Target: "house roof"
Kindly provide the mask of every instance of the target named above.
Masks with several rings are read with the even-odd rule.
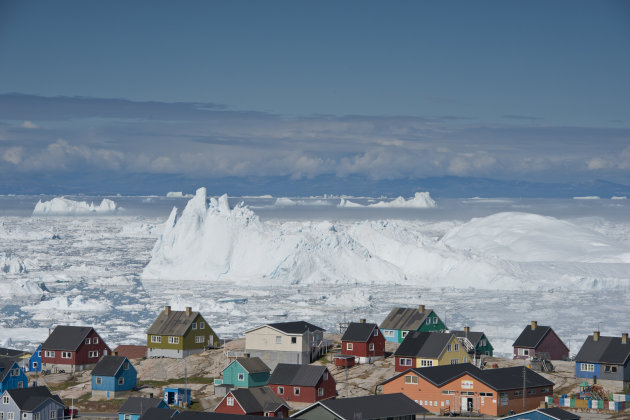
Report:
[[[421,313],[418,308],[401,308],[397,307],[392,309],[388,316],[381,322],[380,327],[381,329],[404,330],[414,331],[418,329],[433,310],[431,309],[426,309]]]
[[[251,374],[254,373],[269,372],[272,370],[258,357],[238,357],[235,361],[239,363],[247,372]]]
[[[42,350],[76,351],[93,329],[92,327],[78,326],[69,326],[61,325],[56,327],[42,345]]]
[[[373,332],[375,328],[379,328],[376,324],[372,323],[353,323],[355,322],[349,324],[345,332],[342,337],[341,341],[362,342],[366,342],[373,336]]]
[[[129,397],[118,410],[118,413],[129,414],[144,414],[150,408],[156,408],[163,400],[159,398]]]
[[[424,332],[410,331],[407,335],[394,354],[394,356],[413,357],[435,358],[439,357],[447,345],[453,338],[453,334],[432,332]]]
[[[327,370],[326,366],[288,364],[280,363],[275,368],[269,380],[269,384],[288,385],[312,387],[318,385],[317,384]]]
[[[451,330],[450,333],[454,334],[457,338],[464,337],[466,338],[476,347],[484,335],[484,333],[483,332],[463,331],[459,331]]]
[[[623,365],[630,356],[630,340],[625,344],[622,343],[621,337],[600,336],[598,340],[594,341],[592,335],[589,335],[575,358],[577,362],[607,363],[614,364]]]
[[[304,321],[293,321],[295,322],[274,323],[265,325],[274,328],[287,334],[302,334],[308,331],[325,331],[325,329]]]
[[[235,389],[230,392],[246,413],[265,412],[271,412],[275,411],[283,405],[290,408],[282,398],[278,397],[267,385],[262,387],[244,388]]]
[[[0,358],[0,382],[4,380],[7,375],[9,375],[11,369],[16,365],[15,367],[20,367],[15,364],[17,363],[15,359],[7,358]]]
[[[145,412],[138,420],[168,420],[176,416],[180,412],[172,409],[160,408],[148,408]],[[179,416],[176,417],[179,418]]]
[[[175,311],[169,309],[168,314],[165,308],[158,316],[148,330],[146,334],[156,335],[160,335],[183,336],[196,318],[200,315],[198,311],[191,311],[187,313],[186,311]]]
[[[19,357],[29,353],[21,350],[20,350],[4,348],[0,348],[0,357],[9,357],[13,358],[14,357]]]
[[[437,387],[441,387],[466,374],[470,375],[496,391],[518,389],[523,387],[523,371],[524,367],[509,367],[503,368],[482,370],[469,363],[453,365],[445,365],[432,367],[416,368],[410,369],[391,378],[381,383],[384,384],[408,373],[412,372],[423,378]],[[528,368],[525,368],[525,386],[528,388],[533,387],[552,386],[555,384]]]
[[[114,349],[114,352],[121,356],[125,356],[130,359],[135,359],[146,358],[147,352],[147,346],[143,345],[120,345]]]
[[[526,348],[536,348],[540,341],[545,337],[548,332],[552,330],[550,326],[545,326],[537,325],[533,330],[531,325],[526,326],[522,332],[513,344],[513,347]]]
[[[372,395],[366,396],[349,398],[331,399],[320,401],[291,416],[296,418],[301,414],[310,410],[318,405],[323,407],[342,419],[347,420],[353,420],[359,418],[364,420],[404,416],[427,413],[429,411],[401,393],[395,393],[393,394]]]
[[[245,415],[233,414],[210,412],[202,412],[187,410],[185,410],[177,416],[177,420],[263,420],[263,419],[267,420],[270,418],[263,416]]]
[[[550,408],[541,408],[505,417],[506,420],[511,419],[516,419],[527,418],[527,415],[533,413],[542,413],[552,419],[563,420],[578,420],[581,418],[575,414],[557,407],[552,407]]]
[[[108,355],[102,357],[95,366],[92,371],[92,376],[115,376],[125,361],[129,361],[126,357],[122,356],[116,356]]]
[[[21,411],[31,412],[36,409],[42,404],[48,400],[51,399],[63,406],[64,405],[61,399],[58,395],[53,395],[46,386],[37,386],[37,387],[14,389],[7,390],[11,398]]]

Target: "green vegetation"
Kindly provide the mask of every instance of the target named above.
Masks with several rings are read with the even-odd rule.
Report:
[[[149,380],[138,380],[138,387],[147,386],[156,388],[165,386],[176,383],[179,384],[185,383],[186,381],[191,384],[214,384],[214,378],[197,376],[193,376],[186,379],[182,378],[172,378],[165,381]]]

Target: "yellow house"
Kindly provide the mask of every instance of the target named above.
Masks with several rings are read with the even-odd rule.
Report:
[[[411,368],[417,368],[455,364],[466,363],[470,361],[469,356],[464,346],[459,342],[454,334],[450,333],[424,332],[409,332],[395,353],[395,371],[399,372],[403,372]]]

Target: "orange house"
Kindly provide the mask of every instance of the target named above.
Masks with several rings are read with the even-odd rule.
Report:
[[[380,384],[383,394],[402,393],[431,412],[439,414],[450,413],[476,413],[494,416],[504,416],[512,410],[517,413],[538,408],[544,398],[553,394],[553,383],[530,369],[518,367],[482,370],[469,363],[410,369],[391,378]],[[525,374],[525,388],[523,388],[523,374]]]

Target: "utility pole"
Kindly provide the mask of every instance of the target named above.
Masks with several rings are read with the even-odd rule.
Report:
[[[523,369],[523,388],[522,392],[523,406],[523,412],[527,411],[526,410],[526,367],[525,362],[524,360]]]

